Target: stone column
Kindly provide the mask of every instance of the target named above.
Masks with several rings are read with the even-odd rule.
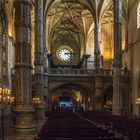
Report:
[[[43,31],[44,35],[44,42],[43,40],[44,46],[44,65],[43,63],[44,69],[47,69],[48,65],[47,51],[46,44],[46,27],[45,23],[46,23],[44,18],[44,33]]]
[[[121,76],[122,60],[122,55],[121,51],[123,50],[121,50],[122,44],[122,0],[114,0],[114,60],[113,69],[114,67],[113,72],[113,112],[111,112],[115,115],[121,115],[122,107],[122,103],[121,86]]]
[[[94,95],[92,93],[90,96],[90,105],[94,110]]]
[[[0,78],[2,81],[2,59],[3,61],[2,54],[2,50],[3,48],[2,49],[3,43],[2,37],[3,39],[2,35],[3,35],[2,31],[0,31]],[[0,28],[4,28],[1,26],[0,24]],[[1,17],[1,12],[0,15]],[[1,11],[1,7],[0,9]],[[0,22],[1,22],[1,21],[0,20]]]
[[[50,110],[49,109],[48,98],[49,100],[49,84],[48,79],[49,81],[48,76],[48,74],[46,73],[44,73],[44,92],[46,99],[45,101],[46,105],[46,111]]]
[[[48,68],[50,68],[51,70],[52,62],[52,54],[47,54],[48,64]]]
[[[103,93],[102,94],[103,90],[102,91],[103,88],[102,79],[103,78],[97,75],[96,77],[95,75],[95,91],[94,102],[94,106],[96,111],[102,111],[103,105],[103,95],[102,97]]]
[[[88,61],[88,57],[89,59],[90,55],[84,55],[85,59],[84,57],[85,63],[84,69],[85,68],[87,71],[88,65],[87,67]]]
[[[43,8],[43,0],[35,0],[35,96],[40,98],[42,102],[42,104],[38,105],[37,108],[37,116],[39,119],[44,118],[45,113],[44,112],[44,108],[43,103],[44,103],[43,99],[44,85],[44,80],[43,76],[44,70],[43,71],[44,67],[43,64],[44,60],[43,62],[44,56],[44,40],[43,42],[44,36],[44,25]]]
[[[15,5],[15,28],[16,40],[15,47],[16,45],[15,54],[15,83],[16,85],[15,90],[16,88],[15,95],[15,130],[18,132],[27,132],[27,133],[31,132],[35,130],[35,123],[34,112],[35,114],[32,104],[32,85],[31,80],[32,82],[31,75],[31,68],[32,70],[31,63],[31,10],[32,6],[31,4],[31,0],[15,0],[14,7]]]
[[[88,100],[88,96],[85,96],[84,103],[85,101],[85,111],[88,111],[89,108],[88,103],[89,105]]]
[[[94,34],[94,68],[96,69],[100,68],[100,26],[96,24],[95,23]]]

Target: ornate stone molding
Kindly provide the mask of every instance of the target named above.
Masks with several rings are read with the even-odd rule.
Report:
[[[43,101],[44,91],[44,81],[43,77],[44,69],[44,64],[43,66],[44,62],[44,24],[43,7],[43,0],[35,0],[35,97],[37,97],[41,99],[42,103],[37,106],[38,112],[37,116],[39,116],[38,119],[43,119],[45,116],[44,108],[43,103],[44,99]]]
[[[35,127],[35,123],[34,110],[32,104],[32,90],[31,63],[31,39],[30,41],[31,33],[31,0],[15,0],[14,6],[15,4],[15,28],[16,38],[15,61],[15,85],[16,83],[15,92],[15,109],[14,107],[15,115],[15,129],[17,132],[28,133],[35,131],[36,125]]]

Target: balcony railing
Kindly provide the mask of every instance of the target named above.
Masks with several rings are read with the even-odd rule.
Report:
[[[90,69],[64,69],[66,68],[62,69],[60,68],[54,69],[56,68],[52,68],[50,69],[46,69],[45,72],[46,73],[49,75],[67,75],[82,76],[92,76],[96,75],[109,76],[113,76],[113,70],[97,69],[98,70]],[[124,70],[121,71],[121,76],[128,76],[129,74],[129,72]]]
[[[85,75],[87,76],[88,75],[93,75],[94,74],[94,70],[90,70],[80,69],[67,69],[63,68],[65,69],[46,69],[48,70],[44,71],[50,75],[76,75],[74,76],[78,75],[76,76],[83,75],[81,76]]]
[[[49,69],[45,69],[44,73],[48,74],[49,75],[69,76],[93,76],[97,75],[108,76],[113,76],[113,70],[99,69],[94,70],[96,69],[77,69],[63,68],[64,69],[60,68],[51,68]],[[129,75],[129,71],[123,70],[122,70],[120,74],[122,75],[120,76],[127,76]],[[11,75],[15,75],[15,71],[13,68],[11,71]],[[32,70],[32,74],[33,76],[35,72],[33,71],[35,70]]]

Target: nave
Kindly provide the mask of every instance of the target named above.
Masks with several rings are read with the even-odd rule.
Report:
[[[96,139],[119,139],[140,140],[139,135],[139,129],[140,107],[140,15],[140,0],[0,0],[0,140],[34,140],[35,135],[38,135],[36,139],[57,139],[61,140],[66,139],[77,139],[81,140]],[[45,120],[45,111],[57,110],[61,111],[68,107],[78,111],[76,114],[69,112],[49,112],[47,122],[39,133],[40,127]],[[86,112],[78,113],[82,111],[95,111],[93,112]],[[103,111],[110,114],[99,113]],[[122,117],[117,116],[127,116],[130,118]],[[136,119],[129,119],[133,117]],[[10,123],[5,120],[8,119]],[[111,115],[116,115],[117,117]]]
[[[140,120],[138,119],[127,118],[118,116],[113,116],[108,114],[96,112],[82,112],[78,113],[66,112],[47,112],[46,115],[48,118],[47,122],[44,125],[38,134],[38,137],[34,139],[37,140],[139,140],[140,133]]]

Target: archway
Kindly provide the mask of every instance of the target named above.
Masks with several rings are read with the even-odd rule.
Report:
[[[79,106],[82,105],[84,99],[83,98],[83,94],[78,90],[74,89],[62,88],[64,89],[58,88],[60,89],[56,90],[52,97],[52,108],[55,109],[59,107],[60,108],[70,109],[75,106]]]
[[[93,106],[93,94],[91,90],[86,87],[76,84],[70,83],[66,83],[68,84],[65,84],[58,86],[55,88],[51,90],[49,97],[49,110],[53,110],[62,108],[71,109],[69,108],[73,109],[72,108],[82,107],[83,110],[87,110],[90,106]]]
[[[89,15],[92,20],[93,20],[93,18],[90,10],[86,4],[82,4],[81,2],[76,2],[76,3],[72,1],[69,2],[60,0],[58,1],[54,1],[46,4],[46,14],[45,12],[46,18],[45,16],[46,22],[46,37],[47,35],[46,43],[47,49],[50,54],[52,54],[52,60],[53,64],[52,67],[74,67],[72,68],[79,67],[80,62],[84,57],[86,51],[86,47],[85,43],[86,41],[87,31],[91,23],[91,20],[89,20]],[[66,50],[66,48],[68,52],[64,53],[67,58],[67,55],[69,59],[63,60],[65,59],[60,59],[58,54],[62,51],[62,52]]]

